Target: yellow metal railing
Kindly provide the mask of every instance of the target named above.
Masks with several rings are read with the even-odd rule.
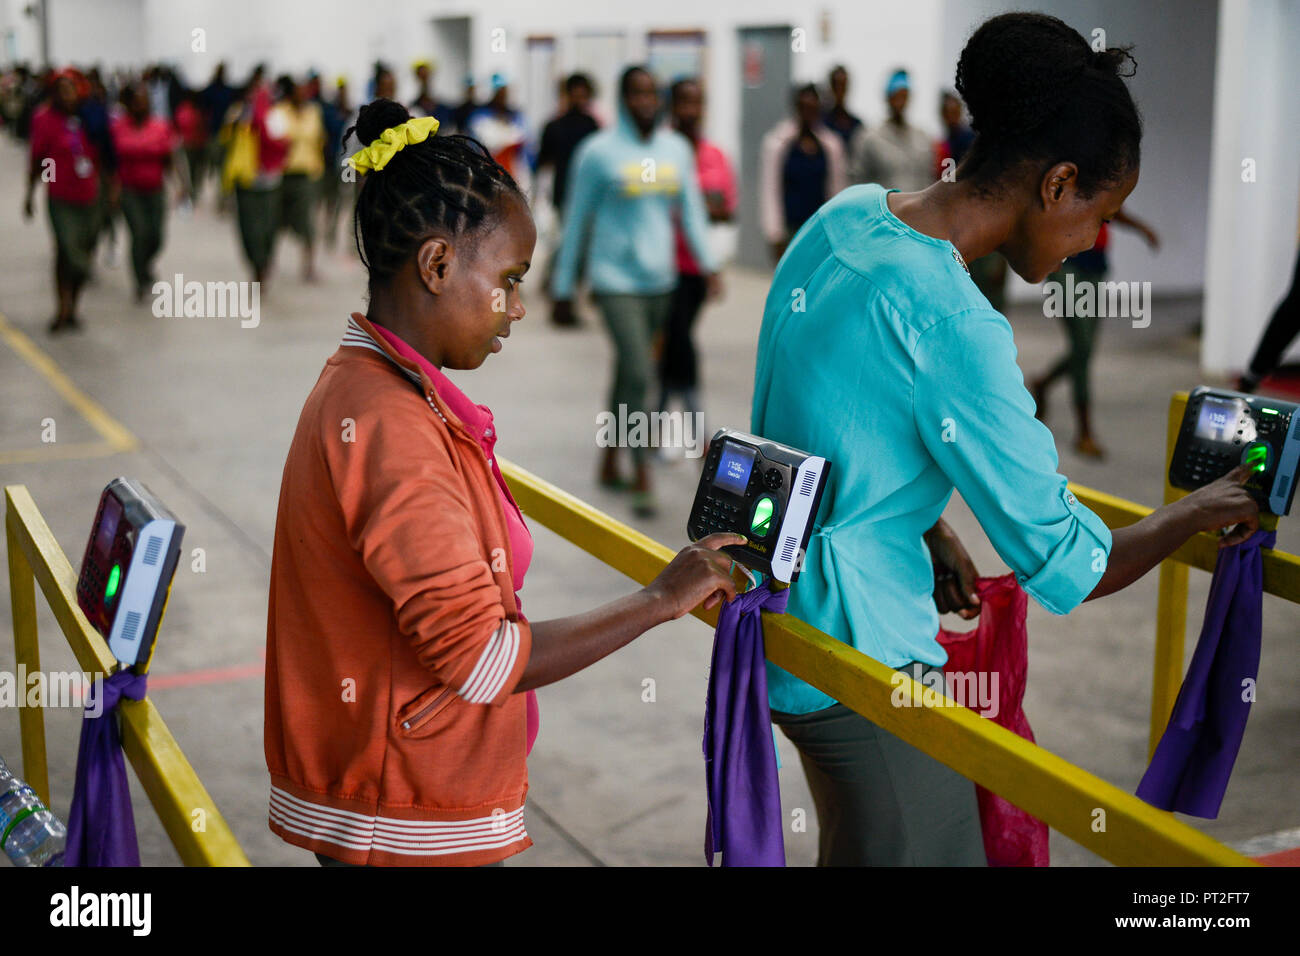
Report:
[[[914,700],[922,692],[911,679],[790,615],[764,616],[764,635],[768,659],[977,783],[1002,796],[1101,857],[1120,865],[1253,865],[1253,861],[1174,817],[946,698],[935,707],[896,707],[890,702],[900,686]],[[675,555],[672,550],[498,456],[498,462],[523,512],[615,569],[646,585]],[[1158,733],[1162,731],[1182,676],[1182,633],[1186,609],[1186,569],[1190,564],[1212,571],[1217,545],[1213,536],[1201,534],[1162,565],[1155,704],[1164,708]],[[1153,510],[1104,493],[1071,485],[1073,492],[1113,528],[1135,522]],[[1265,588],[1294,600],[1300,593],[1300,558],[1279,553],[1265,553]],[[1187,397],[1183,392],[1171,404],[1170,451]],[[715,627],[718,609],[693,611],[693,615]],[[1182,591],[1164,576],[1182,572]],[[1179,492],[1168,488],[1166,501]]]
[[[1090,773],[943,697],[941,706],[899,708],[890,703],[899,687],[918,700],[922,690],[909,678],[788,614],[764,617],[767,658],[975,782],[1000,795],[1103,858],[1120,865],[1251,865],[1251,859]],[[248,865],[248,861],[150,700],[121,702],[124,749],[183,861],[192,865]],[[31,672],[39,670],[34,579],[46,597],[83,670],[107,674],[115,665],[107,646],[76,605],[75,574],[24,487],[6,487],[6,524],[16,657]],[[649,583],[675,555],[672,550],[502,458],[497,459],[523,512],[587,552],[640,583]],[[1161,564],[1152,711],[1152,749],[1162,733],[1181,682],[1189,566],[1213,571],[1217,540],[1202,533]],[[20,709],[24,777],[49,804],[43,713],[39,707]],[[1073,483],[1070,489],[1112,528],[1134,523],[1153,510]],[[1300,557],[1279,552],[1264,553],[1264,590],[1292,601],[1300,600]],[[1188,393],[1177,393],[1170,406],[1166,462],[1173,448]],[[716,627],[717,608],[693,614]],[[201,809],[207,826],[198,831],[191,825]],[[1183,494],[1167,484],[1166,503]]]
[[[1184,675],[1183,659],[1186,629],[1188,569],[1193,567],[1210,572],[1214,571],[1218,551],[1216,538],[1202,533],[1192,539],[1162,563],[1160,571],[1149,750],[1153,755],[1171,713]],[[1266,550],[1262,553],[1263,591],[1291,602],[1300,602],[1300,556],[1275,550]],[[1166,463],[1171,459],[1188,397],[1188,392],[1178,392],[1172,397],[1167,422]],[[1166,504],[1184,496],[1187,492],[1170,486],[1166,468],[1164,499]],[[1277,529],[1277,517],[1261,514],[1261,528]]]
[[[81,668],[91,677],[109,674],[118,666],[103,638],[88,621],[75,600],[76,575],[26,488],[18,484],[5,488],[9,579],[17,666],[31,673],[40,671],[35,583],[39,585]],[[149,698],[139,701],[124,699],[119,703],[123,749],[182,861],[187,865],[247,866],[250,862]],[[50,798],[43,709],[31,706],[19,708],[22,746],[22,775],[48,806]]]
[[[1188,593],[1188,574],[1190,567],[1213,572],[1218,554],[1218,540],[1209,534],[1200,534],[1189,540],[1161,564],[1159,571],[1153,681],[1149,736],[1149,757],[1153,754],[1165,729],[1183,679]],[[1263,591],[1292,602],[1300,602],[1300,556],[1273,550],[1263,552]],[[1097,513],[1113,529],[1136,522],[1151,513],[1152,509],[1091,489],[1070,484],[1077,498]],[[1177,392],[1171,399],[1167,423],[1166,464],[1171,460],[1188,397],[1188,392]],[[1188,493],[1169,485],[1167,467],[1164,477],[1164,503],[1171,503]],[[1276,529],[1277,517],[1261,514],[1260,527]]]

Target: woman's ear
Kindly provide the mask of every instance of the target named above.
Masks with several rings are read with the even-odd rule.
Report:
[[[1049,209],[1064,202],[1072,195],[1077,184],[1078,167],[1068,161],[1054,165],[1045,172],[1040,184],[1040,198],[1045,208]]]
[[[433,237],[424,241],[417,251],[416,261],[418,273],[421,281],[432,294],[439,295],[444,290],[454,256],[454,252],[450,243],[443,237]]]

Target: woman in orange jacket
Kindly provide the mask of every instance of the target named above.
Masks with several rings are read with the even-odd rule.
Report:
[[[286,461],[276,524],[268,622],[264,752],[271,778],[269,827],[286,841],[314,852],[323,865],[484,865],[498,862],[532,845],[521,820],[527,786],[526,757],[538,724],[533,689],[569,676],[623,646],[656,625],[736,596],[729,557],[717,549],[744,538],[718,533],[682,550],[652,583],[635,593],[577,616],[534,623],[522,616],[517,595],[533,549],[531,538],[496,464],[491,411],[470,401],[441,371],[478,368],[526,313],[518,288],[532,258],[536,233],[526,200],[511,177],[470,137],[437,135],[435,118],[411,119],[403,106],[379,99],[360,111],[357,139],[372,144],[352,158],[365,177],[356,208],[356,240],[369,274],[369,310],[354,315],[305,405]]]

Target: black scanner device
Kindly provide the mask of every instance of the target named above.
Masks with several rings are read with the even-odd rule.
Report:
[[[716,532],[733,532],[747,536],[747,545],[728,545],[722,549],[742,565],[787,584],[797,579],[831,465],[826,459],[756,436],[725,428],[716,432],[710,443],[688,523],[688,535],[693,542]]]
[[[1264,511],[1279,516],[1288,514],[1293,503],[1300,450],[1300,404],[1201,385],[1190,393],[1169,467],[1169,481],[1172,486],[1192,491],[1217,479],[1242,463],[1253,464],[1255,473],[1245,485]]]

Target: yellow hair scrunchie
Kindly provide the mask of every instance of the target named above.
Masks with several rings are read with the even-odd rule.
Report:
[[[370,145],[354,153],[347,161],[355,171],[381,170],[392,158],[398,152],[406,146],[419,143],[436,133],[439,127],[439,121],[433,117],[417,117],[385,130],[378,139],[374,140]]]

